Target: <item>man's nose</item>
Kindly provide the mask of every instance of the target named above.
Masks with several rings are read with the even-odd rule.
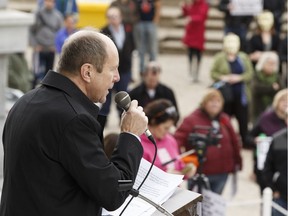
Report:
[[[117,69],[115,74],[114,79],[115,82],[119,82],[120,80],[120,75],[118,69]]]

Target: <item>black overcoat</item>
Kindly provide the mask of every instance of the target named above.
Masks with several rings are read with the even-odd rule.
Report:
[[[105,155],[100,137],[101,129],[97,121],[98,107],[87,98],[74,83],[64,76],[58,73],[50,71],[44,79],[42,86],[29,92],[20,99],[11,110],[6,121],[3,133],[4,155],[4,182],[1,201],[0,216],[7,216],[92,216],[101,215],[101,207],[111,210],[118,208],[128,195],[128,191],[118,193],[118,179],[135,179],[143,152],[141,144],[137,137],[128,133],[121,133],[116,149],[110,161]]]

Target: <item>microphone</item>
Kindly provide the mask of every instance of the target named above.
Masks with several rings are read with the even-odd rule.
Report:
[[[142,199],[144,199],[141,195],[139,196],[139,189],[141,188],[147,178],[150,173],[150,172],[153,167],[154,163],[156,159],[157,151],[157,147],[156,142],[151,133],[147,128],[145,131],[145,133],[146,137],[152,142],[155,148],[155,152],[151,165],[142,182],[138,187],[138,189],[136,190],[131,187],[131,181],[130,183],[128,179],[128,182],[118,182],[119,184],[119,189],[121,190],[125,190],[131,188],[130,193],[132,196],[120,214],[120,216],[121,216],[134,197],[138,196],[141,198]],[[121,92],[116,93],[115,98],[114,100],[118,107],[126,111],[128,110],[131,104],[131,99],[128,93],[124,91],[119,91]],[[166,211],[157,206],[157,209],[165,212]]]
[[[145,201],[156,208],[156,209],[164,215],[169,216],[173,216],[173,214],[172,214],[162,206],[154,202],[150,199],[140,194],[138,190],[133,189],[130,191],[130,195],[132,195],[134,197],[138,197]]]
[[[121,92],[116,93],[115,98],[115,102],[119,108],[120,108],[126,111],[129,109],[131,103],[131,99],[128,93],[124,91],[119,91]],[[153,136],[149,130],[150,129],[146,129],[145,132],[145,134],[149,140],[153,143],[156,143]]]

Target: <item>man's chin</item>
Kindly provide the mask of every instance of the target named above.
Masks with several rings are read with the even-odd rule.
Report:
[[[106,96],[102,98],[98,101],[102,104],[104,104],[106,101]]]

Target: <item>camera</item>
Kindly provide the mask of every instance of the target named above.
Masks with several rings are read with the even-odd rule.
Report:
[[[188,142],[196,151],[198,158],[199,162],[203,162],[205,159],[205,155],[207,147],[208,146],[214,145],[215,146],[220,147],[219,141],[222,137],[219,130],[218,129],[214,127],[204,126],[195,126],[193,129],[192,133],[189,134],[188,138]]]

